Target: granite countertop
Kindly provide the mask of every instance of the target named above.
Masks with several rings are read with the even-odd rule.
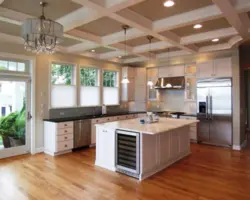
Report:
[[[98,115],[90,115],[74,117],[70,117],[56,118],[47,119],[43,119],[43,121],[54,122],[58,123],[61,122],[71,121],[82,120],[92,119],[99,118],[109,117],[116,116],[127,115],[131,114],[135,114],[146,113],[144,112],[127,112],[125,113],[116,113],[112,114]]]
[[[111,122],[99,124],[95,125],[98,126],[110,129],[120,129],[128,131],[139,132],[145,134],[155,135],[161,133],[169,131],[186,126],[190,125],[194,123],[198,123],[200,121],[198,120],[176,119],[168,118],[167,118],[159,118],[159,122],[148,124],[140,124],[139,120],[137,119],[132,119],[120,121]]]

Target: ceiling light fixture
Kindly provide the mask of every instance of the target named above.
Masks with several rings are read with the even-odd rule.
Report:
[[[147,38],[149,41],[149,65],[151,62],[151,45],[153,37],[154,36],[147,36]],[[149,79],[147,84],[152,90],[152,88],[154,84],[152,80],[150,79]]]
[[[24,46],[27,51],[31,51],[37,53],[43,52],[51,54],[55,52],[55,49],[58,44],[63,41],[63,26],[60,24],[56,22],[46,18],[44,14],[44,8],[49,4],[45,2],[40,2],[40,6],[42,7],[42,15],[38,18],[34,18],[26,19],[23,23],[21,29],[21,36],[24,40]]]
[[[202,28],[202,25],[201,24],[197,24],[193,26],[194,29],[198,29]]]
[[[124,36],[125,44],[124,42],[125,47],[124,45],[125,53],[125,58],[127,54],[127,39],[126,35],[127,33],[127,29],[130,27],[127,25],[123,25],[122,27],[124,31]],[[126,77],[124,77],[121,82],[123,84],[128,84],[130,82],[128,78]]]
[[[122,58],[122,56],[118,56],[118,58]]]
[[[175,2],[172,0],[168,0],[164,2],[164,6],[167,7],[171,7],[175,5]]]
[[[91,52],[95,52],[94,48],[93,50],[92,48]]]
[[[216,38],[211,41],[213,42],[218,42],[219,40],[219,38]]]

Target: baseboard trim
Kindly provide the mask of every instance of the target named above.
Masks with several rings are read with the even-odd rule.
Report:
[[[247,146],[247,140],[246,140],[240,145],[233,145],[233,150],[235,150],[239,151],[243,149]]]
[[[39,153],[43,153],[44,151],[44,147],[39,147],[41,148],[36,148],[35,154]]]

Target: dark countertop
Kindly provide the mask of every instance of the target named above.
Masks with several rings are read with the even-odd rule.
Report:
[[[57,123],[69,121],[83,120],[99,118],[109,117],[125,115],[134,114],[147,113],[145,112],[126,112],[124,113],[118,113],[102,115],[90,115],[74,117],[55,118],[47,119],[43,119],[43,121],[53,122]],[[197,117],[197,115],[196,114],[186,113],[181,115],[182,116],[188,116]],[[160,111],[158,112],[152,112],[154,113],[158,113],[158,114],[166,112],[167,111]]]
[[[134,114],[146,113],[144,112],[128,112],[124,113],[119,113],[113,114],[97,115],[90,115],[74,117],[69,117],[59,118],[43,119],[43,121],[54,122],[56,123],[70,121],[82,120],[91,119],[100,118],[109,117],[125,115]]]

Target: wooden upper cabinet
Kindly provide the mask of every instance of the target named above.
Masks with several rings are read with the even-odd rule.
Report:
[[[218,59],[214,60],[214,68],[216,77],[232,77],[232,62],[231,58],[220,58],[222,59]]]
[[[219,58],[221,59],[217,59],[206,62],[201,63],[197,64],[197,77],[200,78],[204,78],[217,77],[215,78],[224,77],[231,77],[232,75],[232,67],[231,58]]]
[[[184,76],[184,65],[173,65],[175,66],[165,67],[160,67],[159,70],[159,77],[173,77]]]

